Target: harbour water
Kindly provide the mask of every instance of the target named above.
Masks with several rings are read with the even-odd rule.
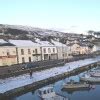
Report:
[[[67,91],[63,91],[61,90],[63,85],[72,79],[78,82],[80,81],[79,78],[79,76],[83,75],[83,74],[87,72],[84,72],[80,74],[75,76],[72,76],[68,78],[63,79],[54,83],[55,84],[48,85],[50,86],[54,86],[54,91],[59,95],[65,98],[68,98],[68,100],[100,100],[100,84],[94,84],[95,87],[88,90],[73,91],[69,92]],[[38,96],[36,92],[38,90],[34,91],[35,90],[32,91],[20,96],[12,98],[11,100],[41,100],[39,96]],[[47,85],[46,87],[48,87]]]

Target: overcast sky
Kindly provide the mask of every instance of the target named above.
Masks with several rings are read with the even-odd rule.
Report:
[[[100,0],[0,0],[0,23],[2,24],[27,25],[35,27],[45,28],[56,29],[63,31],[78,32],[85,32],[88,30],[94,30],[99,31],[100,29]]]

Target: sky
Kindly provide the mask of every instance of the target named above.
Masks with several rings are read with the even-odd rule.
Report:
[[[80,33],[84,32],[84,33],[88,31],[89,30],[100,31],[100,0],[0,0],[0,24],[4,24],[19,25],[25,25],[35,27],[45,28],[50,29],[58,30],[68,32],[76,32]]]

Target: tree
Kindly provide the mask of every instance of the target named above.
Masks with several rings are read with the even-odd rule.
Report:
[[[94,32],[94,35],[98,37],[99,35],[100,37],[100,32]]]
[[[89,30],[88,33],[88,35],[93,35],[94,33],[94,31],[93,30]]]

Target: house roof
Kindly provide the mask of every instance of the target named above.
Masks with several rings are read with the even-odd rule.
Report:
[[[0,39],[0,46],[14,46],[14,45],[2,39]]]
[[[5,40],[1,39],[0,40],[0,44],[7,43]]]
[[[9,42],[16,46],[21,47],[28,47],[35,46],[39,46],[39,44],[35,43],[30,40],[9,40]]]
[[[83,47],[88,45],[85,44],[80,42],[81,43],[72,43],[68,44],[68,46],[72,46],[72,45],[76,44]]]
[[[75,44],[76,43],[71,43],[66,45],[71,46]]]
[[[1,44],[0,45],[1,46],[16,46],[10,43],[3,43]]]
[[[83,43],[78,43],[79,45],[83,47],[87,45]]]
[[[40,39],[36,39],[35,41],[42,46],[49,46],[50,47],[51,46],[55,46],[53,44],[48,41],[40,41]]]
[[[61,46],[66,46],[66,45],[60,42],[52,40],[52,43],[56,46],[63,47]]]

